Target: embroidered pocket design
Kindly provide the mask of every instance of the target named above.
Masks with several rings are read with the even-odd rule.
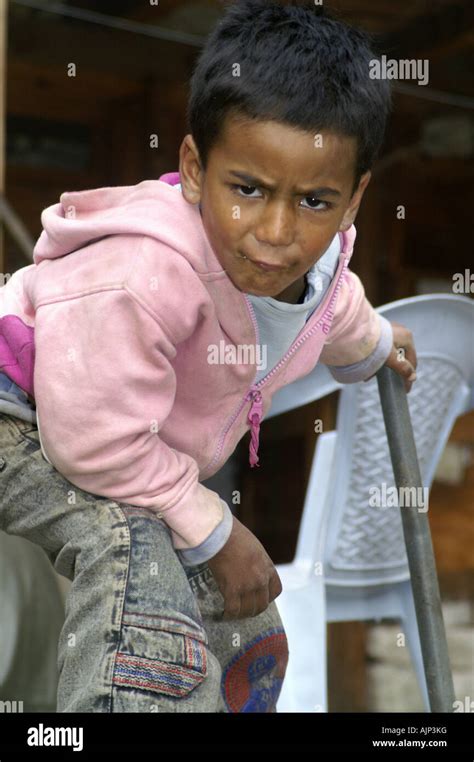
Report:
[[[145,649],[140,648],[146,655],[133,653],[132,641],[138,644],[143,641],[144,632],[142,627],[127,626],[125,636],[128,652],[118,650],[116,657],[113,678],[113,686],[144,690],[176,697],[185,696],[197,687],[207,676],[208,668],[205,642],[192,635],[174,631],[172,625],[169,630],[147,629],[146,633],[147,645]],[[155,651],[154,644],[159,658],[152,658],[151,653]]]

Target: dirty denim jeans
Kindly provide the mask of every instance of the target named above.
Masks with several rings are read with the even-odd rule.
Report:
[[[0,412],[0,530],[25,538],[42,547],[57,572],[72,581],[66,602],[65,622],[59,637],[57,712],[275,712],[288,658],[288,641],[274,600],[263,613],[246,619],[222,621],[224,601],[208,564],[185,567],[172,547],[170,529],[152,511],[88,493],[77,488],[48,463],[41,452],[37,426]]]

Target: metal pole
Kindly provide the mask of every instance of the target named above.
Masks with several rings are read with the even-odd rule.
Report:
[[[419,503],[400,506],[400,508],[421,646],[431,712],[453,712],[455,697],[442,611],[441,602],[426,504],[422,508]],[[403,379],[390,368],[383,366],[376,374],[395,480],[397,488],[423,487]]]

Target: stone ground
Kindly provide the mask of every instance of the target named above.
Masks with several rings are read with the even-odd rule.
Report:
[[[367,648],[368,666],[368,712],[425,712],[424,706],[410,658],[408,646],[399,645],[401,628],[398,624],[374,624],[369,627]],[[443,611],[456,700],[462,701],[464,706],[469,707],[474,699],[474,604],[467,601],[443,602]]]

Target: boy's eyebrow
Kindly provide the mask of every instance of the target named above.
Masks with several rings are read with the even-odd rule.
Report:
[[[273,186],[245,173],[231,170],[229,173],[237,178],[242,180],[250,186],[261,187],[270,190],[274,190],[275,186]],[[328,187],[319,187],[321,188],[304,189],[300,188],[295,190],[296,194],[301,195],[312,195],[316,196],[323,195],[328,195],[340,198],[341,194],[338,190]]]

